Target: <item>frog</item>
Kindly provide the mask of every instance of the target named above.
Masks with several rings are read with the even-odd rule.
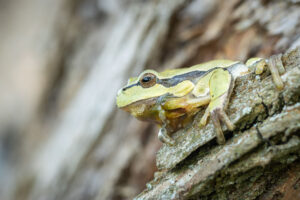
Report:
[[[266,71],[271,72],[274,84],[279,91],[285,86],[280,76],[285,72],[281,58],[281,54],[267,59],[256,57],[248,59],[245,63],[239,61],[227,60],[214,60],[199,64],[186,68],[170,69],[160,72],[150,69],[143,71],[139,76],[130,78],[125,86],[118,91],[116,99],[117,107],[128,112],[138,119],[146,121],[152,121],[160,126],[158,137],[160,141],[168,145],[172,146],[177,143],[172,137],[172,133],[187,126],[194,118],[197,113],[201,110],[205,110],[199,123],[200,128],[207,125],[209,117],[214,126],[217,142],[222,145],[226,142],[222,128],[223,123],[229,131],[233,131],[236,127],[231,121],[226,112],[232,92],[234,88],[235,80],[239,77],[252,73],[259,75]]]

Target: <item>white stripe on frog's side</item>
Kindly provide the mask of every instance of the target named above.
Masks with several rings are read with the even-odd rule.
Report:
[[[239,63],[235,64],[229,67],[228,70],[232,75],[235,80],[238,77],[246,75],[250,73],[250,72],[249,68],[244,64],[242,63]]]

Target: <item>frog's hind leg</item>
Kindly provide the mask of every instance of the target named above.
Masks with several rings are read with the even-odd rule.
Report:
[[[230,72],[225,69],[220,68],[214,71],[210,79],[209,84],[210,91],[211,101],[208,108],[211,116],[212,121],[215,127],[216,132],[217,140],[219,144],[224,144],[225,142],[225,138],[222,130],[220,121],[224,123],[226,123],[225,124],[229,130],[233,130],[234,126],[228,117],[224,110],[226,109],[231,94],[234,86],[234,78]]]

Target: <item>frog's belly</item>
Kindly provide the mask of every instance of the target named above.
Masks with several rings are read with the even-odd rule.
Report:
[[[202,109],[198,107],[194,107],[188,112],[183,108],[170,111],[168,111],[166,116],[167,116],[168,131],[170,132],[174,132],[184,127],[186,127],[186,125],[192,122],[194,117],[194,116]]]

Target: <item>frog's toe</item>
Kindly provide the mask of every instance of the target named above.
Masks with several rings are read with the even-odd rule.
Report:
[[[285,72],[286,71],[282,62],[282,54],[277,54],[279,55],[275,55],[271,57],[274,61],[276,65],[276,67],[280,75],[284,74]]]
[[[221,127],[220,120],[220,114],[219,116],[220,109],[216,109],[212,111],[211,112],[211,116],[212,122],[215,128],[216,133],[217,141],[219,144],[224,144],[225,142],[225,138]]]
[[[280,76],[281,75],[285,73],[285,69],[282,63],[281,57],[283,56],[280,53],[279,55],[275,55],[271,56],[269,60],[268,61],[268,66],[270,70],[275,86],[276,84],[277,89],[283,89],[284,85],[284,84]]]
[[[233,123],[232,123],[227,115],[224,111],[225,110],[221,109],[219,111],[219,115],[222,121],[223,122],[224,122],[227,127],[230,131],[233,131],[235,127]]]
[[[167,132],[166,128],[162,128],[159,130],[158,137],[161,142],[162,142],[167,144],[171,146],[175,145],[175,140],[170,137]]]
[[[202,127],[206,125],[207,123],[210,112],[209,106],[208,106],[205,111],[205,112],[200,121],[199,126]]]
[[[216,132],[217,140],[219,144],[224,144],[225,142],[225,138],[222,130],[220,121],[221,121],[227,126],[228,130],[233,131],[235,127],[233,123],[232,123],[227,115],[222,108],[217,108],[212,111],[211,112],[211,118],[215,128]]]

